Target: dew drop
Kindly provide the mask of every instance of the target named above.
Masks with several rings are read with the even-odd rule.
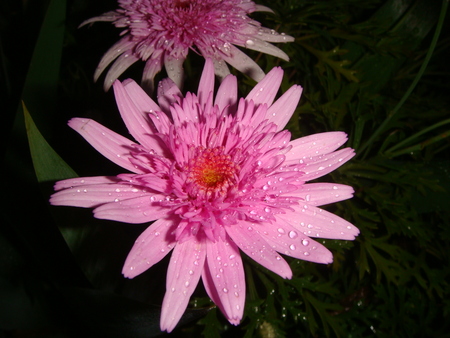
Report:
[[[234,295],[237,297],[239,297],[239,293],[238,292],[234,292]]]
[[[310,254],[310,253],[305,251],[304,254],[305,256],[309,256]]]
[[[297,247],[293,244],[291,244],[289,248],[292,250],[295,250],[296,248]]]
[[[295,237],[299,237],[298,236],[297,232],[293,231],[290,231],[289,233],[289,237],[292,239],[297,238]]]
[[[305,246],[309,245],[309,241],[305,239],[303,241],[302,239],[302,244]]]
[[[228,289],[227,288],[223,288],[223,292],[226,293],[228,293]]]
[[[278,233],[283,234],[285,233],[285,230],[281,228],[279,228],[277,229]]]

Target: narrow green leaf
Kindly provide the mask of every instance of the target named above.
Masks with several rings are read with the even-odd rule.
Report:
[[[33,164],[38,181],[39,182],[43,182],[54,181],[78,176],[75,172],[51,147],[43,137],[37,128],[24,103],[22,104],[25,120],[27,133]]]

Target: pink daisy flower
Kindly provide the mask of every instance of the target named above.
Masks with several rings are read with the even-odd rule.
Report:
[[[120,9],[84,21],[81,26],[98,21],[111,21],[117,27],[126,29],[122,32],[122,38],[107,51],[101,60],[94,74],[95,82],[109,65],[113,63],[106,76],[104,86],[105,92],[117,78],[129,67],[140,59],[146,62],[142,80],[143,87],[152,91],[154,77],[164,65],[168,75],[180,88],[183,80],[183,70],[182,65],[190,49],[205,57],[212,58],[214,62],[216,75],[222,78],[229,74],[227,63],[259,82],[264,76],[264,72],[252,59],[235,46],[247,48],[288,60],[288,55],[268,42],[291,42],[293,38],[264,27],[258,22],[249,18],[248,14],[257,11],[273,12],[268,8],[247,0],[119,0]]]
[[[327,183],[306,183],[333,171],[355,155],[352,148],[337,149],[348,140],[344,132],[330,132],[312,135],[291,141],[289,132],[283,129],[297,106],[302,92],[301,86],[293,86],[274,102],[284,74],[280,68],[275,68],[264,77],[245,98],[237,99],[237,78],[229,74],[220,85],[214,99],[214,67],[211,60],[207,59],[197,94],[187,93],[184,98],[174,83],[168,78],[159,85],[159,106],[133,81],[115,82],[113,86],[120,113],[130,133],[138,143],[130,140],[89,119],[77,118],[70,120],[69,125],[81,135],[104,156],[130,172],[111,177],[104,176],[76,178],[57,182],[50,204],[94,208],[94,217],[129,223],[154,222],[137,239],[124,264],[123,274],[130,279],[144,272],[172,251],[167,274],[166,291],[162,306],[160,329],[171,332],[187,307],[190,297],[201,278],[209,296],[231,323],[237,325],[243,316],[246,289],[241,251],[263,266],[284,278],[292,278],[292,271],[282,255],[324,264],[332,262],[332,253],[313,237],[352,240],[360,232],[352,224],[318,207],[352,197],[353,190],[350,186]]]

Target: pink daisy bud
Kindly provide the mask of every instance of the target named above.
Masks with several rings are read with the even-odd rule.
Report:
[[[107,91],[115,80],[129,67],[137,61],[142,60],[146,62],[142,78],[142,87],[152,91],[154,77],[164,65],[169,77],[181,88],[184,75],[182,65],[189,51],[192,50],[205,57],[213,60],[216,75],[222,78],[229,74],[227,63],[258,81],[264,77],[264,72],[256,63],[236,46],[254,50],[288,60],[288,56],[269,42],[291,42],[293,38],[270,29],[262,27],[260,23],[248,17],[250,13],[257,11],[272,12],[269,8],[254,3],[248,0],[175,0],[119,0],[120,9],[84,21],[80,26],[99,21],[110,21],[117,27],[126,29],[122,32],[122,38],[107,51],[101,60],[95,72],[95,82],[112,62],[106,77],[103,88]]]
[[[279,68],[272,69],[245,98],[238,99],[236,77],[229,75],[222,81],[214,98],[214,66],[212,60],[207,59],[197,94],[188,93],[183,97],[174,83],[168,78],[159,85],[158,105],[132,80],[114,83],[115,96],[123,120],[135,141],[130,140],[89,119],[74,118],[68,124],[86,139],[96,150],[129,172],[114,176],[76,178],[57,182],[50,203],[60,205],[94,208],[94,217],[129,223],[153,222],[137,239],[124,264],[123,274],[130,279],[144,272],[172,251],[167,276],[167,282],[161,317],[161,330],[172,331],[187,307],[190,298],[201,278],[210,297],[231,323],[236,325],[242,320],[246,291],[241,252],[283,278],[292,278],[292,271],[282,255],[313,262],[327,264],[332,262],[332,253],[313,238],[326,238],[352,240],[360,232],[353,225],[339,217],[318,207],[353,197],[353,188],[344,185],[328,183],[306,183],[338,168],[354,156],[353,148],[338,149],[348,140],[344,132],[321,133],[291,141],[291,134],[283,129],[297,106],[302,90],[300,86],[293,86],[275,101],[284,72]]]

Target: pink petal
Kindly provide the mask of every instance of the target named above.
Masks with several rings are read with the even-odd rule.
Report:
[[[102,205],[94,209],[94,217],[101,219],[105,219],[128,223],[135,224],[143,223],[153,221],[160,218],[166,217],[170,210],[167,208],[160,205],[160,202],[165,200],[165,195],[152,195],[154,196],[147,195],[147,196],[126,200],[115,203],[115,202]]]
[[[97,184],[85,185],[62,190],[57,192],[51,196],[50,201],[51,205],[61,205],[87,208],[94,207],[107,203],[115,203],[134,198],[146,196],[148,198],[155,194],[150,194],[147,190],[128,184],[113,183],[111,184]]]
[[[147,92],[152,93],[154,88],[154,79],[155,75],[161,71],[162,67],[162,55],[155,57],[152,54],[152,57],[146,61],[146,62],[143,73],[141,82],[143,87]]]
[[[130,149],[135,143],[105,127],[93,120],[80,118],[73,118],[67,124],[82,136],[100,153],[114,163],[134,173],[143,173],[130,162]]]
[[[185,60],[185,58],[176,57],[176,58],[171,56],[167,54],[164,55],[166,55],[164,61],[165,68],[169,78],[176,84],[178,88],[182,88],[184,77],[184,71],[182,66]]]
[[[270,226],[262,225],[258,228],[258,233],[270,244],[272,248],[280,253],[296,258],[317,263],[329,264],[333,261],[332,253],[325,247],[321,244],[311,239],[299,231],[287,222],[282,219],[278,218],[277,223]]]
[[[207,248],[207,262],[202,278],[205,288],[208,294],[213,301],[221,310],[232,324],[237,325],[242,318],[245,302],[245,276],[241,257],[237,246],[230,240],[224,241],[220,238],[214,243],[208,241]]]
[[[258,83],[255,86],[246,97],[246,101],[252,100],[256,106],[260,104],[267,104],[268,108],[272,104],[280,87],[283,75],[283,70],[279,67],[275,67]]]
[[[95,71],[94,76],[94,81],[97,81],[100,76],[109,64],[115,60],[118,56],[122,54],[126,51],[131,49],[135,44],[129,36],[125,36],[117,42],[105,53]]]
[[[252,43],[248,45],[248,40],[245,47],[249,49],[253,50],[280,58],[286,61],[289,61],[289,58],[287,54],[277,47],[259,38],[251,38]]]
[[[200,80],[198,88],[197,96],[201,106],[206,105],[207,101],[211,94],[214,90],[214,66],[212,60],[209,58],[207,58],[204,67]]]
[[[89,185],[91,184],[116,183],[121,181],[115,177],[111,176],[97,176],[95,177],[78,177],[70,179],[59,181],[55,183],[54,188],[55,191],[67,188],[71,188],[79,186]]]
[[[291,42],[296,41],[294,37],[283,34],[278,33],[268,28],[262,27],[260,27],[258,32],[258,36],[261,40],[273,43],[274,41],[275,43],[282,42]]]
[[[111,86],[116,79],[127,69],[133,64],[140,59],[137,55],[133,55],[131,51],[126,51],[118,57],[109,70],[106,76],[104,84],[104,91],[108,91]]]
[[[222,80],[227,76],[230,74],[229,68],[223,60],[215,60],[213,59],[215,73],[217,77],[221,80]]]
[[[238,247],[251,258],[261,265],[284,278],[292,279],[292,272],[286,261],[274,250],[270,246],[254,229],[254,224],[244,221],[238,221],[238,224],[225,227],[228,234]]]
[[[303,185],[296,191],[288,194],[291,196],[300,197],[310,205],[315,206],[319,206],[337,202],[348,199],[353,197],[354,189],[350,186],[340,184],[324,183],[309,183]]]
[[[198,241],[194,236],[192,239],[176,245],[173,251],[169,265],[167,274],[166,287],[166,291],[162,306],[160,326],[162,331],[166,330],[170,332],[173,330],[183,314],[188,304],[189,300],[197,285],[204,267],[206,252],[204,241]]]
[[[232,56],[222,55],[222,58],[229,64],[241,72],[247,75],[256,81],[262,80],[264,76],[264,73],[260,67],[256,64],[254,60],[249,57],[235,46],[231,45],[230,47]]]
[[[109,11],[111,12],[107,12],[99,16],[91,18],[82,22],[78,27],[79,28],[80,28],[85,25],[97,22],[98,21],[102,21],[106,22],[110,21],[114,21],[119,18],[120,18],[120,15],[115,11]]]
[[[337,149],[347,141],[347,135],[343,132],[328,132],[315,134],[297,139],[290,142],[290,145],[292,145],[292,149],[286,154],[286,161],[298,161],[307,157],[316,156],[330,153]]]
[[[178,219],[159,219],[151,225],[136,239],[135,243],[127,257],[122,272],[126,278],[133,278],[145,271],[165,257],[172,249],[176,245],[175,236],[171,234],[171,233],[178,223]]]
[[[299,200],[299,205],[294,205],[293,208],[296,211],[293,213],[279,214],[275,217],[285,221],[296,229],[309,237],[315,237],[333,239],[352,240],[359,234],[359,230],[355,226],[338,216],[319,208],[313,206]]]
[[[128,130],[135,140],[148,149],[153,150],[159,154],[163,154],[167,151],[161,140],[154,136],[154,129],[153,131],[148,116],[149,112],[161,110],[159,106],[152,100],[148,96],[137,83],[132,80],[127,80],[122,83],[115,81],[113,87],[117,105],[119,109],[122,118]]]
[[[162,112],[170,112],[170,106],[177,102],[176,98],[179,97],[183,97],[183,96],[180,90],[172,80],[168,78],[166,78],[159,82],[158,87],[157,95],[158,99],[158,103],[161,108]]]
[[[237,81],[236,77],[232,75],[229,75],[221,82],[216,95],[214,104],[218,106],[220,111],[224,110],[223,113],[225,115],[229,115],[235,111],[237,103],[238,98],[238,94]]]
[[[345,163],[352,158],[356,154],[352,148],[345,148],[329,154],[317,156],[318,157],[305,158],[306,165],[301,169],[305,174],[300,178],[305,181],[309,181],[323,176],[333,171]]]
[[[302,87],[294,85],[287,91],[272,105],[267,109],[266,117],[269,121],[274,123],[278,126],[277,131],[279,131],[283,129],[289,121],[297,106],[301,96],[302,92]]]

